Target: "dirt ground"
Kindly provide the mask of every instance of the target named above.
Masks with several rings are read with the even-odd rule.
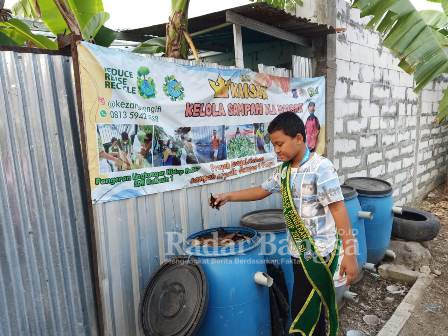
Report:
[[[436,277],[429,288],[424,293],[421,301],[401,332],[399,336],[448,336],[448,214],[448,195],[444,192],[444,188],[441,186],[435,190],[423,201],[415,207],[431,212],[438,216],[441,222],[441,229],[439,235],[432,241],[424,243],[431,253],[433,258],[430,267],[432,271],[438,270],[442,272],[440,276]],[[376,335],[393,313],[409,289],[407,286],[403,295],[397,294],[391,294],[385,289],[390,284],[401,285],[381,278],[376,274],[365,271],[363,279],[356,284],[351,286],[350,290],[358,294],[358,301],[354,302],[345,300],[340,312],[340,331],[339,336],[345,336],[348,330],[361,330],[366,335]],[[364,315],[376,315],[379,319],[379,323],[372,327],[363,321]]]
[[[364,270],[364,277],[358,282],[350,287],[350,291],[358,294],[356,302],[345,300],[343,306],[340,311],[340,336],[345,336],[348,330],[358,330],[364,332],[365,335],[376,335],[393,313],[403,298],[407,293],[410,287],[380,278],[378,274],[371,273]],[[379,320],[377,325],[368,325],[363,320],[364,315],[373,315],[378,316]],[[397,285],[403,289],[403,294],[392,294],[387,291],[386,287],[390,285]]]
[[[448,336],[448,232],[448,195],[441,186],[431,193],[418,207],[431,212],[438,216],[441,222],[441,229],[439,234],[434,240],[429,242],[428,246],[433,258],[430,266],[432,271],[437,270],[442,272],[440,276],[435,278],[431,284],[424,293],[420,302],[399,335],[402,336]]]

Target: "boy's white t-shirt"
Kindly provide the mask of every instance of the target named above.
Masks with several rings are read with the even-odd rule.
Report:
[[[344,200],[337,173],[331,161],[315,153],[314,153],[308,161],[291,173],[291,187],[292,195],[296,208],[315,242],[317,248],[321,255],[325,257],[333,251],[336,240],[336,231],[335,222],[327,204]],[[270,192],[280,192],[281,180],[280,167],[275,170],[272,176],[261,185],[262,188]],[[290,254],[294,257],[298,258],[299,254],[287,229],[288,237],[288,247]]]

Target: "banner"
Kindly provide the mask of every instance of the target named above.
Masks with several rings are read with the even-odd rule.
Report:
[[[82,41],[78,46],[82,97],[87,147],[87,154],[93,203],[112,201],[222,181],[269,169],[278,164],[267,131],[268,123],[278,114],[287,111],[293,111],[301,117],[306,126],[307,142],[310,149],[323,154],[325,143],[325,81],[324,77],[300,79],[272,76],[244,69],[216,68],[178,64],[159,57],[149,57],[120,50],[100,47]]]

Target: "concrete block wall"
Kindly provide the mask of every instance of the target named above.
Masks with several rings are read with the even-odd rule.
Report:
[[[382,46],[380,38],[378,34],[365,28],[368,18],[360,18],[359,10],[351,8],[345,0],[337,0],[334,11],[336,27],[346,28],[346,32],[328,38],[328,61],[329,66],[328,83],[329,93],[334,91],[334,102],[330,102],[329,122],[333,118],[332,133],[334,137],[330,144],[333,148],[329,151],[342,180],[355,176],[365,176],[382,178],[393,184],[396,205],[410,203],[423,197],[446,177],[448,160],[448,126],[435,123],[438,105],[448,81],[442,78],[431,83],[418,95],[413,92],[414,84],[413,77],[407,74],[398,67],[398,60],[392,56],[388,49]]]

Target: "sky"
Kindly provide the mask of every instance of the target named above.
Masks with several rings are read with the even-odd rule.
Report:
[[[110,18],[105,25],[114,29],[127,29],[138,28],[166,22],[169,16],[171,1],[167,0],[103,0],[103,4],[106,12],[110,13]],[[199,16],[204,14],[243,5],[250,3],[250,0],[191,0],[189,10],[189,17]],[[440,4],[430,2],[423,0],[410,0],[418,10],[429,9],[437,9],[441,10]],[[17,0],[6,0],[5,7],[10,8]]]

